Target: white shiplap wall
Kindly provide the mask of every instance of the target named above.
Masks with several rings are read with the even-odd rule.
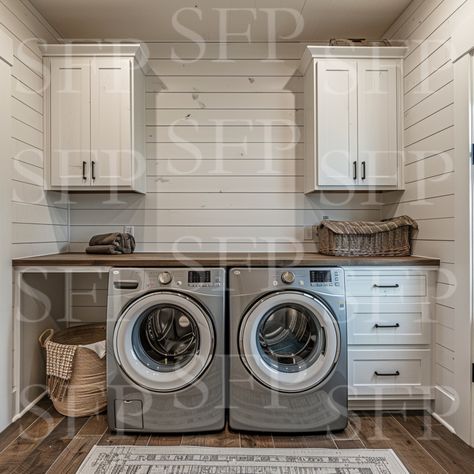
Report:
[[[456,365],[456,343],[454,339],[455,315],[454,287],[456,280],[456,269],[454,265],[454,247],[456,240],[454,233],[454,174],[456,170],[454,159],[453,68],[450,57],[451,38],[457,19],[474,7],[474,0],[415,0],[386,34],[390,38],[406,41],[410,50],[404,62],[405,156],[406,191],[401,195],[395,193],[384,196],[387,202],[383,212],[385,217],[407,213],[419,222],[420,230],[415,242],[415,253],[419,255],[438,257],[441,261],[438,285],[434,347],[434,379],[437,414],[455,429],[463,414],[455,408],[457,401],[457,391],[455,379]]]
[[[17,257],[53,253],[66,250],[68,243],[68,206],[59,193],[44,193],[43,188],[43,108],[42,99],[43,81],[41,56],[38,46],[38,40],[56,43],[56,36],[49,26],[29,5],[18,0],[0,0],[0,28],[12,38],[14,46],[14,61],[11,78],[13,158],[13,179],[12,213],[13,219],[13,256]]]
[[[264,43],[196,44],[147,43],[151,66],[155,74],[146,80],[147,196],[123,195],[111,197],[107,195],[73,195],[70,218],[71,250],[82,250],[92,234],[122,229],[125,224],[134,225],[139,251],[170,251],[176,249],[183,251],[289,251],[301,249],[315,250],[314,242],[304,240],[304,228],[319,222],[324,215],[337,219],[378,218],[380,214],[379,195],[316,194],[305,198],[303,191],[303,80],[297,69],[304,46],[297,43],[279,43],[276,48],[276,55],[272,55],[272,47]],[[227,60],[220,60],[225,52]]]

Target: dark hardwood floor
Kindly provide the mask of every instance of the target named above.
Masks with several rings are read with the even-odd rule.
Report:
[[[239,434],[227,430],[218,434],[172,436],[144,435],[120,435],[109,432],[105,415],[73,419],[64,417],[56,412],[48,400],[44,400],[0,434],[0,473],[74,473],[94,444],[107,445],[147,445],[151,446],[184,445],[219,447],[234,447],[329,448],[352,449],[356,448],[393,449],[411,473],[474,473],[474,449],[469,447],[435,420],[428,413],[420,412],[375,414],[371,412],[357,412],[351,414],[349,426],[344,432],[325,435],[313,435],[295,436]]]

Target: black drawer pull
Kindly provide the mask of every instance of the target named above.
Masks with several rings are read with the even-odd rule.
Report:
[[[357,178],[357,161],[354,161],[353,164],[353,179],[356,180]]]
[[[86,180],[87,179],[86,172],[86,166],[87,162],[85,161],[83,161],[82,164],[82,176],[83,180]]]
[[[373,373],[377,376],[385,377],[392,376],[399,376],[400,374],[401,373],[397,370],[396,372],[390,373],[385,373],[376,371]]]
[[[364,160],[362,163],[362,177],[361,175],[362,180],[365,180],[366,178],[366,163]]]
[[[373,287],[376,288],[399,288],[399,284],[389,285],[382,285],[374,284]]]
[[[91,164],[91,174],[92,180],[95,180],[96,179],[95,172],[95,161],[92,161]]]
[[[400,326],[400,324],[399,323],[391,324],[380,324],[376,323],[374,326],[374,328],[399,328]]]

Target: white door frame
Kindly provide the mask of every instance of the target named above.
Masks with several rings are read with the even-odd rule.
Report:
[[[452,40],[452,58],[454,69],[454,125],[455,147],[455,233],[456,237],[455,254],[455,267],[456,277],[455,298],[456,302],[454,332],[456,346],[454,387],[457,394],[458,409],[453,418],[455,422],[453,427],[457,435],[469,444],[474,445],[474,393],[472,385],[472,370],[474,341],[473,324],[473,279],[474,257],[473,247],[474,221],[474,195],[473,191],[474,179],[474,157],[471,153],[471,147],[474,142],[472,123],[473,114],[474,60],[474,40],[472,36],[472,24],[474,20],[474,10],[469,15],[465,16],[454,29]]]
[[[13,328],[12,307],[12,284],[11,243],[12,239],[11,224],[11,187],[12,165],[11,128],[11,95],[10,82],[11,68],[13,64],[13,44],[11,39],[7,34],[0,30],[0,149],[2,153],[0,168],[0,297],[1,304],[0,311],[0,318],[2,330],[0,336],[0,432],[11,422],[12,406],[12,332]]]

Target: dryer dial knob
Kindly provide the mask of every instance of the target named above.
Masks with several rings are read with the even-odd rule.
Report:
[[[294,273],[289,271],[286,271],[282,273],[281,278],[282,282],[286,284],[290,284],[294,282],[295,281],[295,277]]]
[[[161,272],[158,276],[158,280],[160,284],[164,285],[168,285],[172,280],[173,279],[171,274],[168,272]]]

